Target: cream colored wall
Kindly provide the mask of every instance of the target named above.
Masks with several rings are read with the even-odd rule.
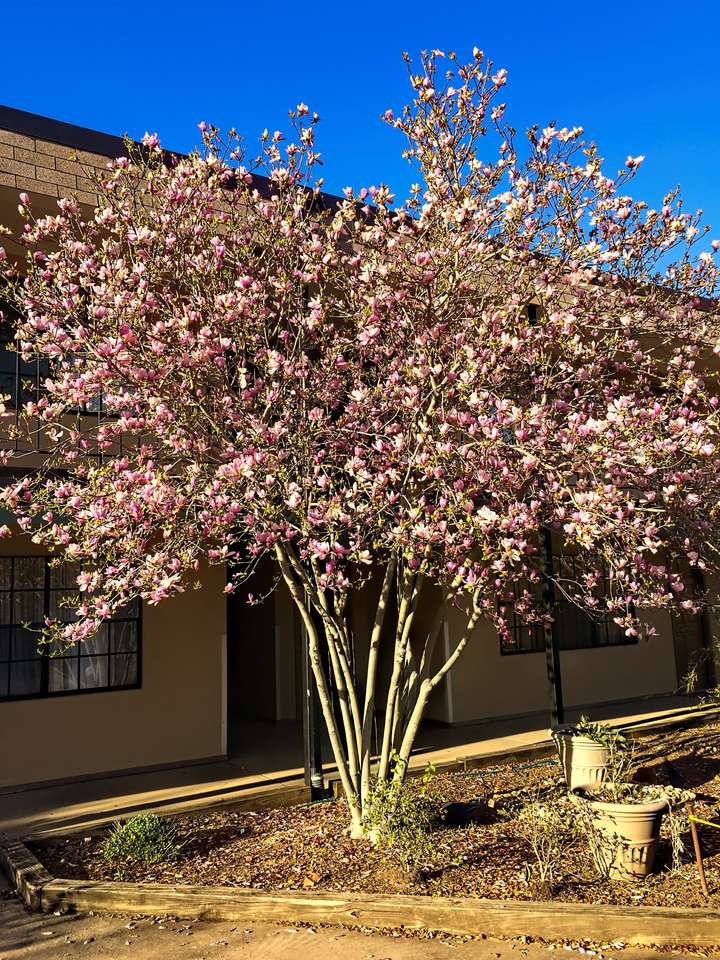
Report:
[[[226,614],[224,569],[217,567],[204,571],[201,590],[185,593],[154,607],[144,606],[142,628],[142,687],[136,690],[101,692],[52,698],[0,702],[0,787],[220,756],[225,753],[225,684]],[[16,540],[11,550],[3,543],[3,554],[39,553],[29,545],[18,546]]]
[[[446,722],[465,723],[492,717],[514,716],[548,710],[547,678],[544,652],[501,656],[497,631],[486,621],[479,625],[465,652],[449,676],[450,694],[437,702],[437,707],[449,702],[453,710],[440,715],[436,707],[435,717]],[[646,641],[641,639],[638,644],[561,652],[561,667],[565,706],[570,707],[672,693],[677,685],[670,617],[663,614],[653,616],[652,621],[659,635]],[[461,618],[457,611],[449,610],[448,617],[450,644],[461,633]]]

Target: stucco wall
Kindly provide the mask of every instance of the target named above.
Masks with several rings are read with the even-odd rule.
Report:
[[[453,715],[435,716],[449,722],[463,723],[486,718],[520,715],[548,710],[547,677],[544,652],[501,656],[497,634],[488,622],[479,625],[473,638],[449,678]],[[564,651],[560,655],[565,705],[570,707],[671,693],[677,686],[670,616],[657,615],[652,618],[659,635],[633,645]],[[459,635],[458,615],[453,610],[449,614],[450,638]]]
[[[142,646],[142,688],[133,690],[90,693],[82,695],[0,702],[0,787],[219,756],[225,752],[226,712],[224,690],[226,614],[223,568],[213,568],[202,573],[203,589],[186,593],[154,607],[143,607]],[[38,553],[31,545],[3,544],[3,554]]]

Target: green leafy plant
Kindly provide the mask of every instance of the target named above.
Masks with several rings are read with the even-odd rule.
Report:
[[[182,847],[175,825],[168,820],[153,814],[141,814],[130,818],[126,821],[115,823],[103,846],[102,854],[105,859],[116,863],[130,861],[145,863],[157,863],[175,860],[179,857]]]
[[[628,748],[629,743],[627,738],[620,730],[600,721],[593,721],[583,713],[578,722],[572,726],[572,734],[576,736],[582,736],[608,748],[612,751],[619,752]]]
[[[376,847],[394,862],[410,873],[417,872],[432,864],[435,850],[432,834],[440,821],[440,799],[436,790],[436,772],[433,764],[429,764],[420,778],[398,778],[390,781],[380,780],[376,782],[372,791],[364,819],[364,827],[367,835]],[[392,763],[406,765],[406,761],[394,754]]]

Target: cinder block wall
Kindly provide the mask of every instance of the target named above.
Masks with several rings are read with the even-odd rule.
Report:
[[[88,176],[92,171],[105,168],[108,162],[108,157],[0,129],[0,186],[12,187],[49,197],[74,196],[82,203],[94,205],[97,199],[92,181]]]

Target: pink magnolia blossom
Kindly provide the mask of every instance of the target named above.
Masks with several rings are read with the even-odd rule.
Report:
[[[326,201],[319,193],[314,115],[301,103],[292,114],[293,135],[263,133],[259,163],[246,160],[241,142],[202,124],[204,150],[168,163],[155,134],[99,176],[96,215],[85,220],[77,204],[59,201],[57,214],[36,217],[23,199],[25,261],[17,277],[9,260],[0,264],[22,315],[16,332],[24,357],[48,360],[53,371],[33,408],[51,445],[45,468],[4,490],[2,499],[36,540],[79,561],[87,610],[79,623],[57,626],[67,640],[84,639],[111,612],[135,597],[155,604],[195,583],[201,561],[227,564],[230,592],[251,576],[263,555],[276,561],[310,633],[313,666],[322,696],[330,669],[341,689],[345,739],[332,742],[355,819],[369,792],[367,713],[374,710],[374,684],[359,694],[349,672],[347,598],[375,573],[399,595],[394,657],[415,667],[390,686],[380,771],[386,774],[391,745],[407,757],[426,699],[469,641],[479,616],[492,620],[503,635],[514,613],[530,623],[547,623],[539,532],[548,529],[577,559],[576,579],[556,573],[563,595],[635,635],[647,608],[687,608],[687,564],[711,572],[718,570],[720,481],[718,375],[712,354],[720,351],[716,243],[700,257],[706,230],[671,191],[655,209],[632,199],[628,189],[642,157],[629,157],[624,170],[610,177],[580,128],[533,127],[521,152],[496,97],[508,79],[476,50],[467,65],[433,51],[409,72],[415,100],[383,118],[405,137],[405,157],[418,168],[418,181],[402,204],[385,184]],[[466,630],[442,670],[429,673],[435,637],[420,637],[412,627],[419,591],[432,582],[465,613]],[[102,416],[84,419],[76,410],[96,408],[102,397]],[[331,652],[328,669],[315,654],[323,641]]]

